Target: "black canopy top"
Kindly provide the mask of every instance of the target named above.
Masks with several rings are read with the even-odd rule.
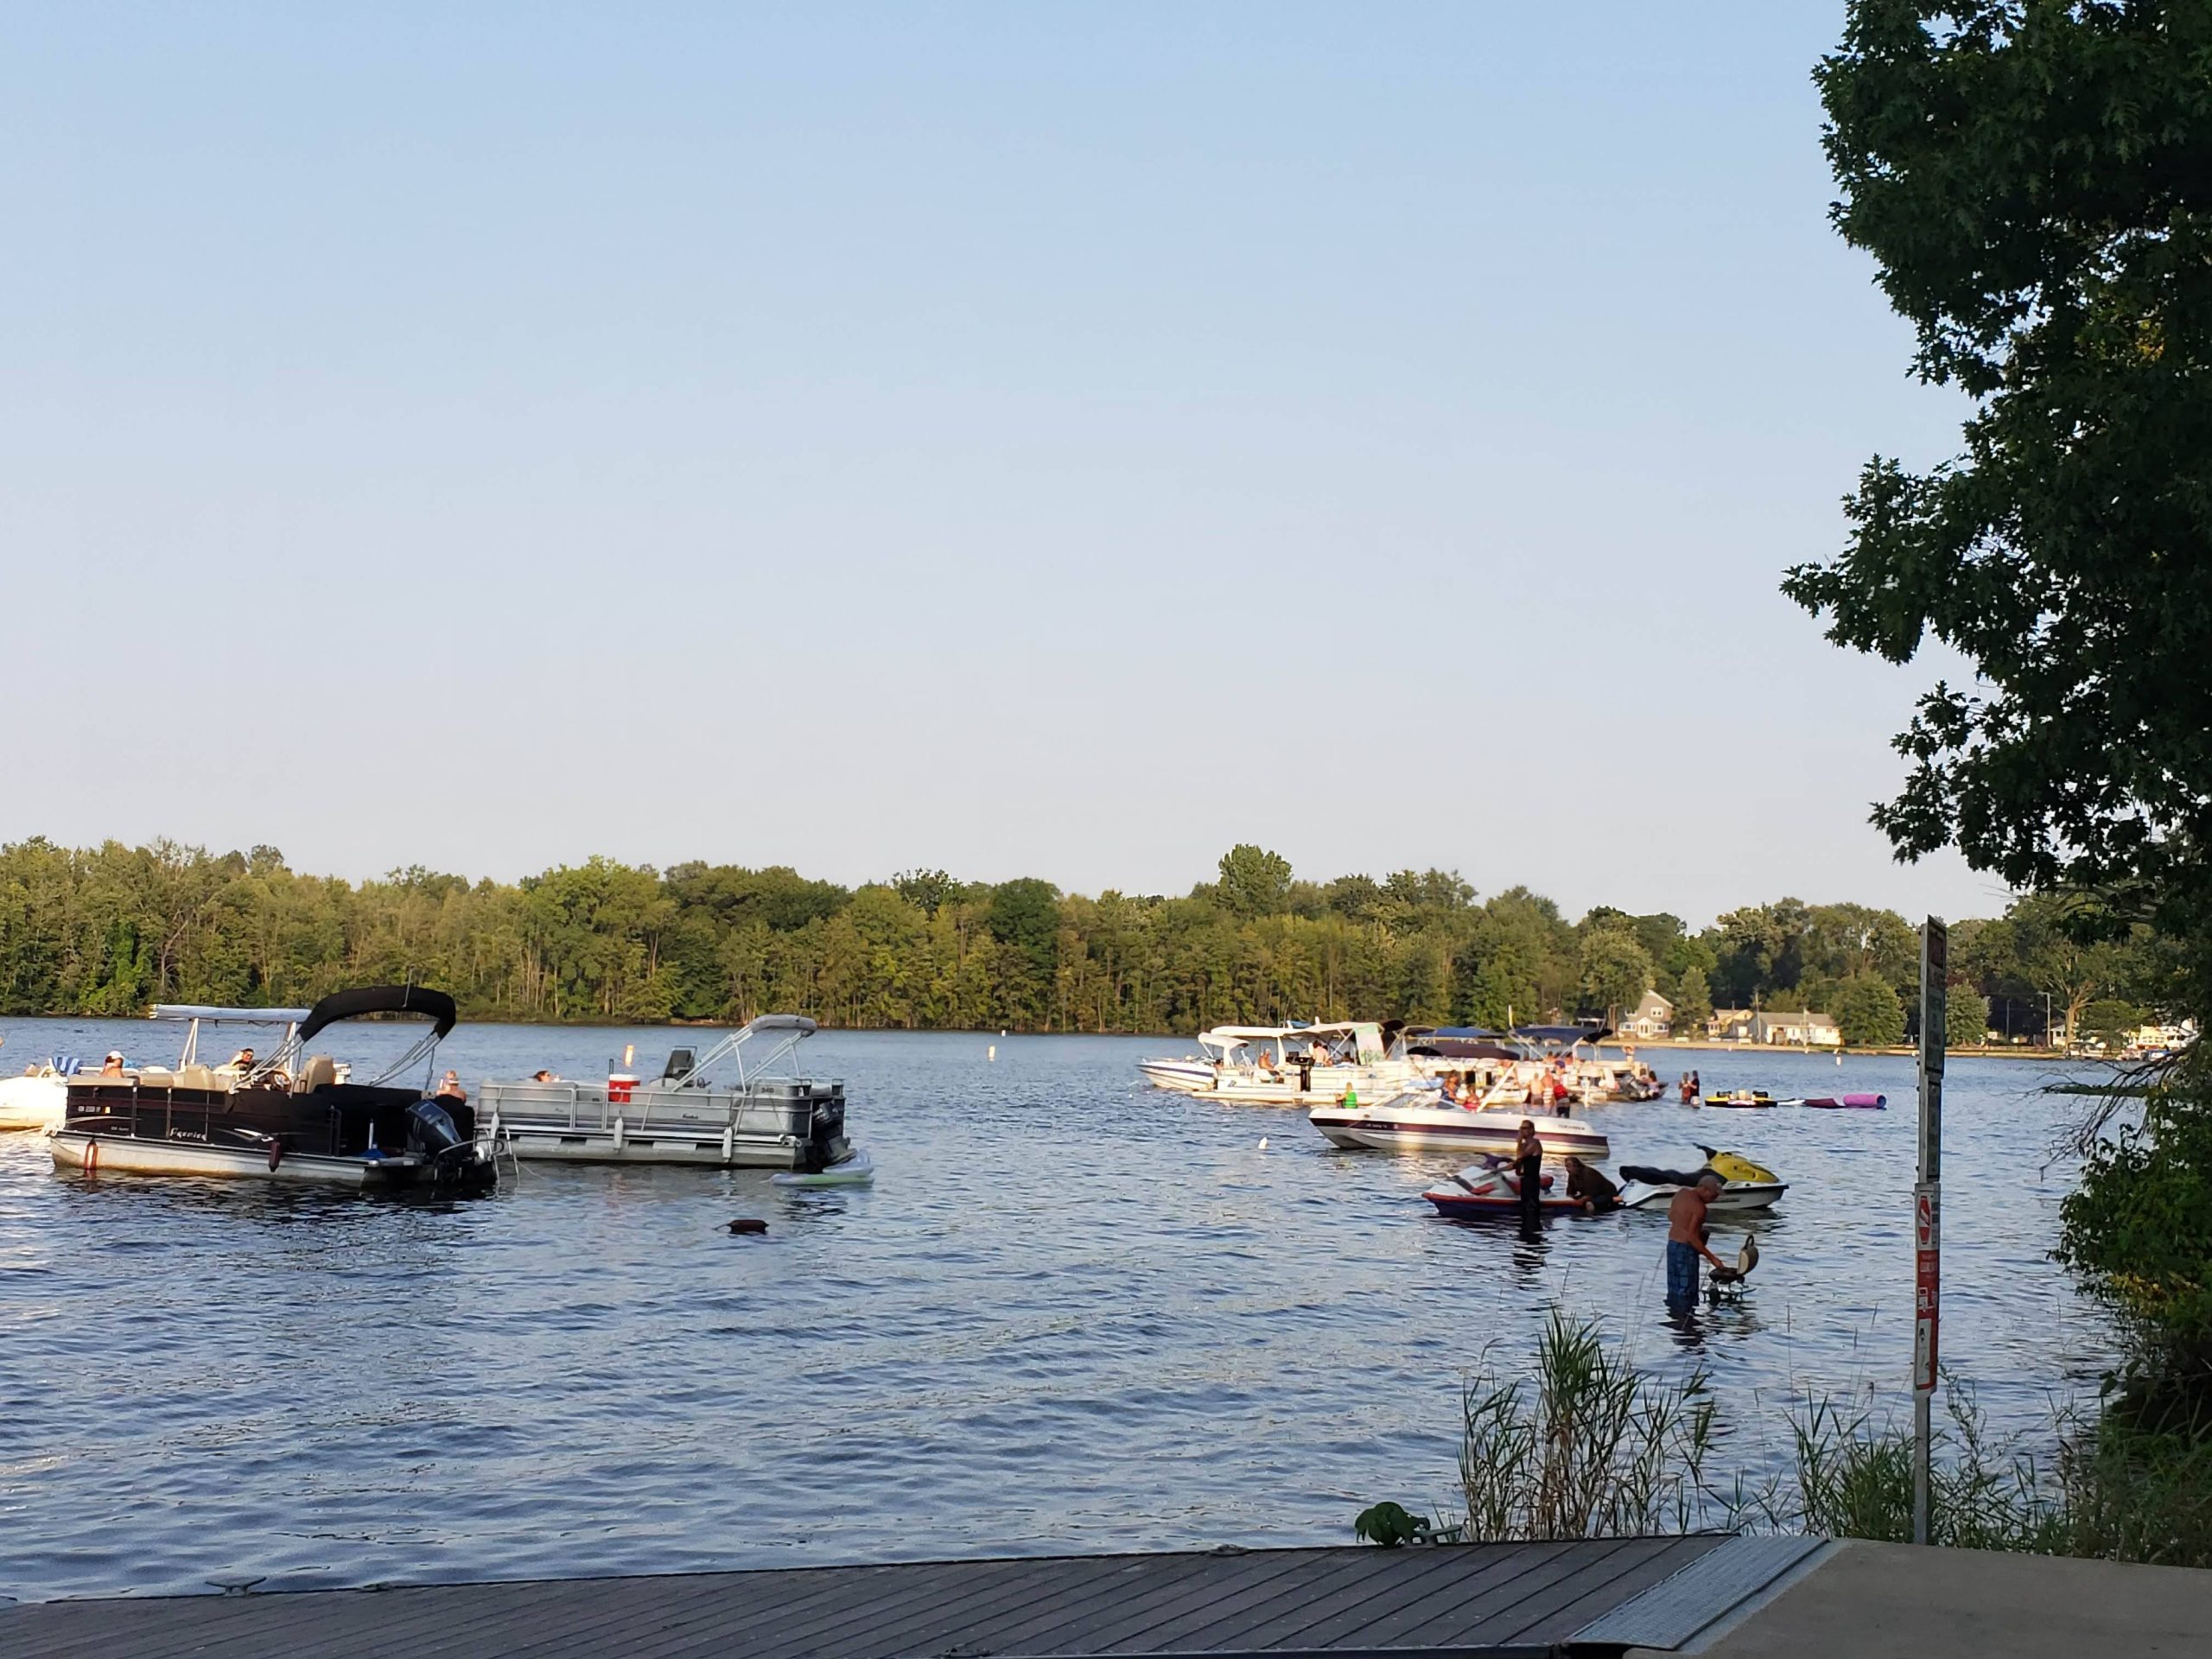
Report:
[[[435,1039],[442,1039],[457,1022],[457,1008],[452,997],[444,992],[416,986],[377,986],[352,988],[333,993],[315,1003],[298,1031],[298,1042],[302,1046],[330,1024],[368,1014],[384,1013],[409,1013],[435,1020]]]

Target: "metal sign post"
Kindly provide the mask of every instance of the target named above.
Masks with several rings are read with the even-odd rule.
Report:
[[[1914,1191],[1916,1277],[1913,1379],[1915,1428],[1913,1537],[1916,1543],[1929,1542],[1931,1408],[1937,1376],[1940,1310],[1940,1232],[1942,1080],[1944,1069],[1948,931],[1942,919],[1929,916],[1922,930],[1917,1178]]]

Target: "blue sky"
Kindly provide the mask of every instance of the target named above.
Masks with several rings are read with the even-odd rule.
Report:
[[[1876,449],[1926,464],[1953,449],[1960,404],[1908,378],[1910,335],[1831,229],[1810,67],[1840,28],[1839,5],[1715,5],[262,7],[81,5],[16,14],[0,75],[10,251],[0,265],[0,601],[10,611],[0,835],[279,844],[297,867],[362,876],[408,862],[508,877],[587,855],[785,863],[849,881],[913,865],[1137,892],[1185,889],[1234,841],[1270,844],[1307,875],[1443,864],[1476,883],[1691,917],[1786,893],[1986,914],[2003,895],[1952,858],[1900,869],[1865,816],[1900,776],[1886,741],[1948,661],[1897,670],[1840,654],[1775,589],[1783,569],[1840,546],[1840,499]]]

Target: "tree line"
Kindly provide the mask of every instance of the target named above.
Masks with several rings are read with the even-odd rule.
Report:
[[[1455,873],[1434,870],[1305,881],[1281,855],[1247,844],[1222,857],[1216,879],[1179,897],[1067,893],[1037,878],[982,884],[920,869],[849,888],[790,870],[683,862],[661,871],[595,857],[507,884],[410,868],[359,883],[294,871],[273,848],[219,854],[169,842],[72,850],[37,838],[0,848],[0,1013],[134,1016],[156,1001],[300,1006],[343,985],[405,981],[450,990],[470,1018],[533,1021],[741,1020],[764,1011],[798,1011],[841,1027],[1119,1033],[1188,1032],[1222,1023],[1357,1017],[1481,1025],[1621,1015],[1656,988],[1688,1028],[1719,1006],[1830,1012],[1854,1043],[1898,1042],[1917,993],[1916,930],[1895,911],[1788,899],[1732,911],[1694,931],[1677,917],[1596,907],[1576,920],[1524,887],[1483,897]],[[2086,1030],[2100,1004],[2108,1024],[2159,1007],[2159,950],[2148,938],[2079,944],[2061,901],[2035,897],[1953,930],[1954,1040],[1978,1040],[1993,997],[2016,1032],[2040,1036],[2046,996],[2054,1028]]]

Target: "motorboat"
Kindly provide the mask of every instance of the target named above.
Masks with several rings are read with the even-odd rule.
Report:
[[[1704,1175],[1713,1174],[1722,1180],[1722,1189],[1708,1207],[1713,1212],[1760,1211],[1771,1208],[1789,1188],[1764,1166],[1736,1154],[1700,1147],[1706,1162],[1694,1172],[1635,1165],[1622,1166],[1618,1203],[1623,1209],[1663,1209],[1685,1187],[1695,1185]]]
[[[1490,1105],[1526,1104],[1531,1093],[1560,1097],[1581,1105],[1656,1100],[1665,1090],[1656,1073],[1630,1052],[1608,1057],[1596,1045],[1611,1033],[1603,1027],[1575,1026],[1522,1026],[1504,1033],[1471,1027],[1408,1027],[1404,1035],[1407,1053],[1421,1072],[1443,1080],[1448,1093],[1475,1095]]]
[[[1378,1097],[1410,1090],[1433,1090],[1437,1084],[1408,1053],[1401,1022],[1341,1021],[1273,1027],[1224,1026],[1208,1030],[1197,1039],[1202,1057],[1140,1061],[1140,1072],[1155,1087],[1239,1104],[1308,1106],[1317,1098],[1338,1099],[1348,1089],[1363,1097]]]
[[[59,1126],[66,1112],[67,1079],[80,1069],[79,1061],[69,1056],[56,1056],[20,1076],[0,1078],[0,1131],[47,1131]]]
[[[673,1048],[658,1077],[646,1081],[611,1065],[605,1080],[572,1081],[551,1076],[483,1084],[478,1108],[493,1135],[519,1159],[591,1163],[657,1163],[823,1172],[853,1160],[856,1150],[846,1138],[844,1084],[802,1076],[796,1069],[795,1051],[818,1028],[813,1020],[793,1014],[760,1015],[700,1052],[690,1046]]]
[[[1543,1144],[1546,1160],[1556,1162],[1569,1155],[1599,1160],[1609,1156],[1609,1141],[1602,1133],[1578,1119],[1532,1114],[1518,1107],[1464,1106],[1443,1103],[1436,1094],[1409,1090],[1370,1104],[1344,1100],[1316,1106],[1309,1113],[1309,1120],[1330,1141],[1341,1147],[1404,1151],[1455,1150],[1510,1154],[1516,1146],[1521,1123],[1529,1122]]]
[[[1723,1093],[1705,1095],[1701,1103],[1706,1108],[1749,1109],[1771,1109],[1780,1103],[1767,1090],[1738,1089]]]
[[[1456,1219],[1521,1213],[1520,1179],[1508,1160],[1492,1157],[1482,1164],[1466,1166],[1449,1178],[1449,1184],[1428,1190],[1422,1195],[1442,1216]],[[1548,1173],[1540,1175],[1539,1208],[1541,1212],[1579,1211],[1581,1206]]]
[[[65,1118],[50,1140],[55,1169],[85,1173],[234,1178],[378,1190],[479,1191],[496,1184],[493,1148],[475,1134],[475,1116],[463,1099],[429,1094],[437,1047],[458,1019],[451,996],[420,987],[380,986],[337,991],[306,1010],[165,1006],[155,1016],[188,1022],[179,1065],[69,1078]],[[334,1057],[307,1052],[315,1038],[338,1022],[385,1014],[429,1019],[432,1030],[371,1083],[357,1084]],[[201,1063],[196,1050],[203,1027],[229,1023],[269,1026],[282,1022],[286,1034],[267,1058],[252,1058],[249,1050],[219,1067]],[[424,1070],[419,1086],[394,1081],[420,1065]]]

